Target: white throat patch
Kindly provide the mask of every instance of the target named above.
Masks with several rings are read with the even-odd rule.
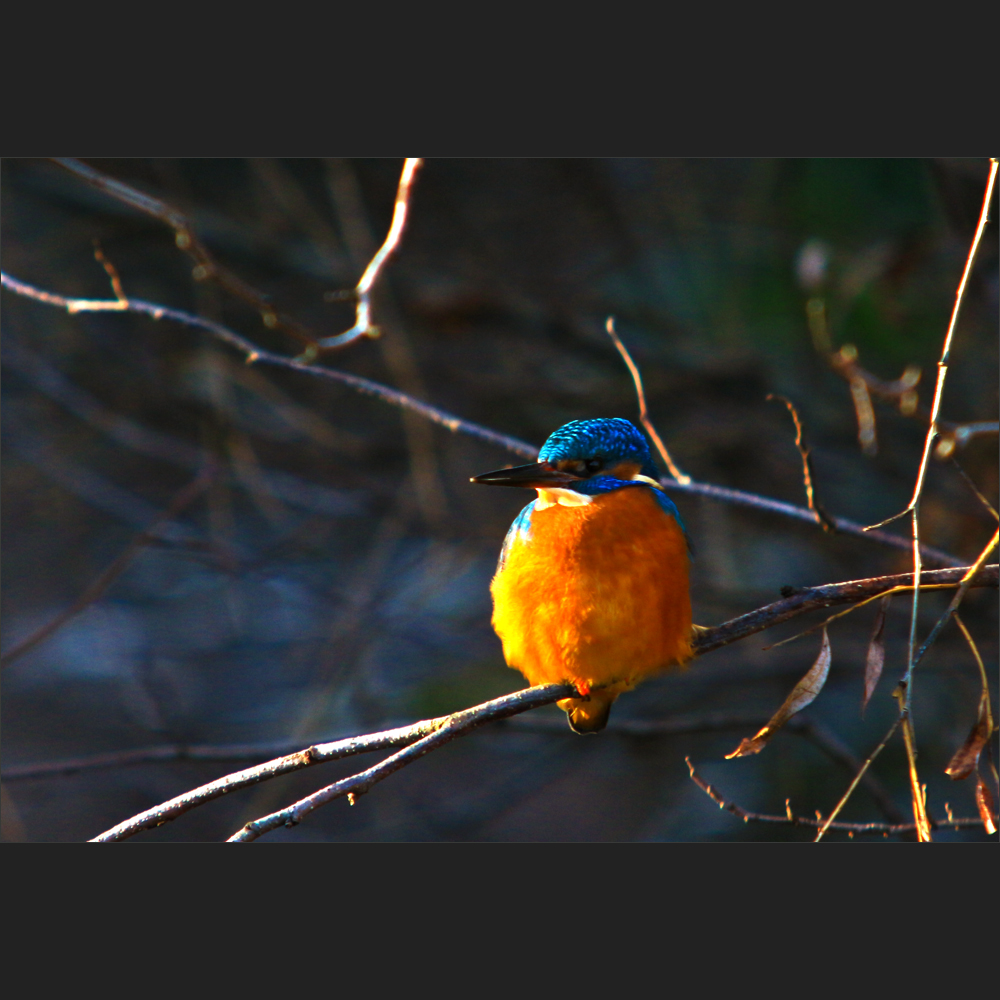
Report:
[[[535,505],[535,510],[542,510],[552,506],[559,505],[570,507],[587,505],[592,503],[594,498],[568,489],[558,488],[537,489],[538,499]]]

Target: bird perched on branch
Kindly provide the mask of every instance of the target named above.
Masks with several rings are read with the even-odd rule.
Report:
[[[554,432],[541,449],[538,463],[474,476],[472,483],[534,488],[539,496],[523,509],[507,532],[491,587],[494,604],[492,623],[501,640],[507,665],[522,672],[531,684],[572,682],[579,696],[559,701],[574,732],[593,733],[605,728],[613,701],[639,682],[691,658],[692,623],[689,590],[689,557],[687,537],[676,508],[659,486],[646,439],[630,421],[617,418],[572,421]]]

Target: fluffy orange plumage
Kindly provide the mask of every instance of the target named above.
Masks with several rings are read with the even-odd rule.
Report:
[[[516,534],[491,586],[494,602],[493,626],[500,637],[508,665],[521,671],[532,684],[570,681],[584,697],[559,702],[577,732],[591,732],[604,728],[613,700],[639,682],[691,658],[691,609],[689,593],[689,560],[686,538],[676,519],[664,511],[651,488],[631,486],[588,498],[589,502],[569,507],[557,502],[531,512],[530,534]]]

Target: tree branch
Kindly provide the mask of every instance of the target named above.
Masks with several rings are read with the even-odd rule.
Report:
[[[715,788],[698,775],[689,757],[685,757],[691,778],[720,808],[730,812],[747,823],[752,821],[837,830],[843,830],[852,836],[856,833],[867,834],[875,833],[892,834],[911,832],[917,829],[917,823],[855,823],[824,820],[818,812],[816,818],[800,817],[793,814],[790,805],[790,800],[786,800],[786,815],[771,815],[748,811],[731,801],[727,801]],[[952,817],[947,822],[940,824],[930,821],[932,827],[938,828],[950,826],[956,828],[981,826],[983,821],[980,817]]]
[[[425,720],[400,728],[311,747],[226,776],[145,811],[100,834],[94,841],[124,840],[142,830],[158,826],[203,803],[264,780],[330,760],[396,746],[412,745],[372,768],[339,781],[290,806],[247,825],[236,838],[247,841],[286,823],[293,825],[318,806],[339,797],[360,795],[395,771],[432,750],[490,721],[506,718],[559,700],[575,693],[571,685],[540,685],[522,690],[448,716]],[[913,581],[910,573],[812,588],[727,623],[699,631],[694,644],[696,657],[807,611],[837,603],[847,603]],[[929,580],[942,586],[960,586],[964,569],[927,571]],[[971,586],[998,586],[998,565],[983,567],[972,580]]]
[[[12,293],[74,313],[83,312],[130,312],[148,316],[156,320],[168,319],[185,326],[206,331],[243,354],[248,364],[270,365],[329,379],[418,415],[455,433],[460,433],[497,446],[519,456],[535,459],[539,449],[528,443],[455,416],[398,390],[346,372],[319,365],[312,365],[258,348],[241,335],[218,323],[189,313],[137,299],[128,299],[124,304],[119,300],[92,300],[68,298],[42,290],[2,273],[0,284]],[[771,512],[816,525],[816,517],[810,509],[742,491],[693,481],[685,483],[664,477],[661,482],[665,489],[704,496],[719,501]],[[912,543],[904,537],[877,530],[865,531],[862,525],[844,518],[830,517],[837,531],[909,551]],[[962,561],[956,557],[928,546],[921,546],[921,551],[928,562],[948,566],[962,566]]]
[[[909,588],[913,587],[913,573],[906,573],[845,582],[803,589],[783,599],[715,627],[706,629],[696,634],[693,645],[696,655],[701,655],[780,623],[807,611],[860,601],[900,587]],[[920,577],[921,589],[931,586],[960,587],[969,566],[937,570],[925,570]],[[998,564],[984,566],[971,578],[970,586],[998,587]]]

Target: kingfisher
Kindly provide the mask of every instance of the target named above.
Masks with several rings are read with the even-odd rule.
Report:
[[[506,535],[491,586],[494,607],[492,624],[501,640],[506,663],[523,674],[530,684],[571,683],[578,696],[558,701],[575,733],[596,733],[605,727],[616,697],[647,678],[684,665],[692,656],[692,620],[689,587],[689,544],[679,513],[660,485],[646,439],[635,425],[621,417],[570,421],[551,434],[539,452],[537,463],[473,476],[472,483],[536,489],[538,494],[517,516]]]

